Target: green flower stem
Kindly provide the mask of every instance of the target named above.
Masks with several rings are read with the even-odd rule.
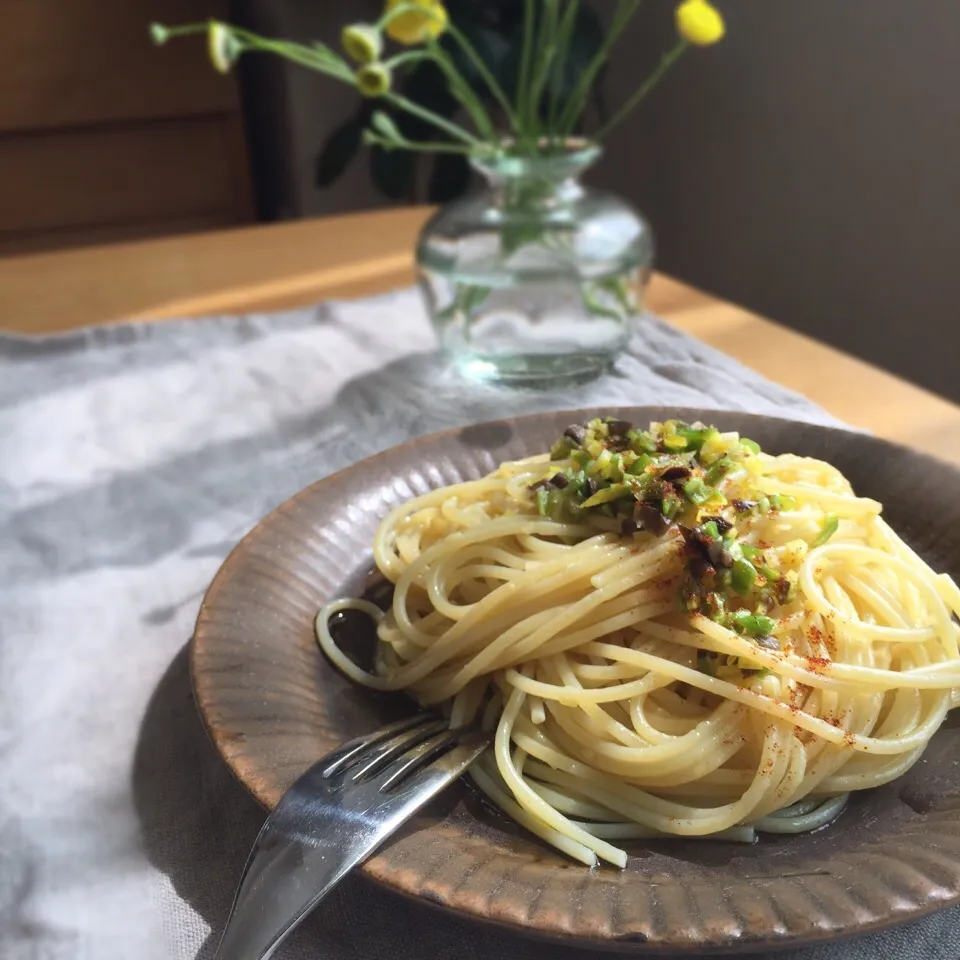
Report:
[[[470,115],[478,131],[482,136],[491,141],[497,139],[495,128],[489,113],[484,106],[479,96],[470,86],[457,69],[451,57],[434,39],[428,42],[428,49],[432,57],[447,78],[451,93]]]
[[[227,24],[222,25],[242,44],[245,52],[250,51],[273,53],[290,61],[326,74],[352,85],[355,81],[353,70],[342,58],[329,48],[321,44],[308,46],[291,42],[266,38],[250,31]],[[171,36],[206,33],[213,21],[197,24],[190,24],[179,27],[167,28]]]
[[[603,138],[629,114],[658,84],[673,65],[688,48],[690,44],[685,40],[681,40],[674,48],[663,56],[658,67],[610,120],[596,134],[596,140]]]
[[[426,47],[399,54],[384,62],[384,66],[392,70],[412,63],[433,62],[441,69],[448,81],[450,92],[455,98],[468,112],[481,135],[491,140],[496,139],[493,123],[477,95],[469,86],[457,70],[449,56],[435,41],[431,40]]]
[[[290,61],[336,78],[350,85],[355,85],[355,74],[349,65],[330,51],[323,49],[318,49],[283,41],[276,41],[259,38],[252,42],[243,40],[246,47],[250,50],[275,54]],[[233,31],[236,36],[239,31]]]
[[[528,107],[532,134],[534,142],[540,140],[541,128],[540,108],[544,89],[555,59],[557,48],[557,33],[559,21],[559,0],[543,0],[544,6],[538,38],[538,54],[529,93]]]
[[[601,47],[581,77],[561,117],[560,130],[563,135],[569,135],[573,130],[578,119],[585,109],[587,100],[601,70],[609,58],[612,50],[630,22],[639,10],[643,0],[619,0],[608,32]]]
[[[453,23],[448,23],[447,31],[460,46],[464,53],[474,66],[503,111],[511,127],[516,134],[519,130],[517,115],[510,103],[503,89],[483,59],[466,37]]]
[[[551,80],[550,103],[548,123],[548,131],[552,139],[557,139],[560,132],[558,128],[560,105],[560,96],[563,88],[566,63],[572,41],[573,31],[578,19],[580,5],[579,0],[567,0],[567,6],[560,24],[555,65]]]
[[[168,39],[172,39],[176,37],[206,33],[209,28],[209,24],[204,22],[171,27],[159,24],[151,24],[152,28],[160,28],[165,34],[164,43]]]
[[[526,105],[524,101],[524,93],[528,88],[532,66],[534,39],[535,17],[535,0],[525,0],[523,44],[516,90],[516,109],[519,123],[518,134],[520,140],[527,139],[531,128],[526,113]]]
[[[445,132],[453,138],[469,145],[474,148],[486,146],[483,141],[473,136],[457,124],[451,122],[430,110],[399,94],[390,92],[383,95],[382,99],[398,108],[422,119]]]
[[[476,152],[474,148],[464,145],[444,141],[430,142],[422,142],[391,139],[380,135],[370,130],[366,130],[363,139],[365,144],[379,146],[385,149],[397,149],[438,153],[456,154],[471,156]]]

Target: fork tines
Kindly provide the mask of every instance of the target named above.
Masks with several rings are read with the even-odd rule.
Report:
[[[345,744],[328,757],[328,763],[322,772],[330,787],[372,783],[382,792],[387,792],[418,771],[435,761],[452,748],[462,745],[473,753],[480,742],[489,739],[472,726],[464,726],[450,729],[445,721],[433,714],[423,713],[383,728],[370,735],[358,738]]]

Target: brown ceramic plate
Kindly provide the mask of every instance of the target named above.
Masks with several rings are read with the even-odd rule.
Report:
[[[948,722],[909,775],[885,787],[856,795],[838,822],[813,835],[764,839],[750,847],[715,841],[661,841],[633,845],[627,870],[587,869],[564,858],[492,810],[466,784],[453,789],[361,869],[369,877],[400,893],[527,934],[599,948],[700,955],[737,947],[759,950],[866,933],[960,902],[960,741]],[[312,485],[265,518],[229,556],[208,591],[199,615],[191,658],[197,699],[211,736],[235,775],[269,809],[302,771],[339,743],[410,709],[403,697],[377,695],[352,685],[327,662],[315,645],[312,622],[320,604],[374,586],[369,545],[378,522],[394,504],[435,486],[481,476],[501,462],[545,450],[567,424],[603,412],[644,424],[671,416],[702,420],[751,436],[772,452],[792,451],[832,461],[851,479],[860,494],[883,500],[888,521],[936,568],[958,575],[960,565],[960,473],[945,464],[871,437],[771,418],[699,410],[631,408],[526,416],[420,438]]]

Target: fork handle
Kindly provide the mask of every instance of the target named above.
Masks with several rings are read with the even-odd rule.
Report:
[[[322,832],[318,830],[317,798],[324,794],[323,774],[330,760],[321,760],[297,781],[265,823],[251,853],[214,960],[268,960],[283,940],[351,869],[367,858],[417,811],[455,780],[484,749],[489,738],[479,735],[457,747],[386,794],[379,794],[373,784],[363,805],[339,805],[328,796],[322,807]]]
[[[323,872],[320,877],[310,866],[329,858],[319,851],[321,846],[276,837],[264,843],[253,857],[237,893],[232,912],[213,960],[268,960],[286,937],[350,870],[369,856],[382,841],[373,837],[365,849],[358,849],[352,861],[343,860],[339,869]],[[329,855],[336,858],[339,852],[331,848]]]

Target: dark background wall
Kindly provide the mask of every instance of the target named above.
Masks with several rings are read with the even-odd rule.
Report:
[[[659,241],[659,268],[870,360],[960,401],[960,2],[948,0],[718,0],[730,24],[728,38],[716,48],[691,52],[635,117],[616,133],[593,180],[632,199],[653,222]],[[312,184],[314,159],[326,135],[356,105],[352,92],[310,74],[261,63],[248,78],[258,88],[264,213],[274,217],[308,216],[381,206],[360,162],[332,190],[316,191]],[[273,33],[332,40],[343,21],[373,15],[381,5],[373,0],[320,4],[307,0],[241,0],[239,12]],[[672,40],[672,1],[649,2],[614,60],[608,81],[611,103],[629,93]]]

